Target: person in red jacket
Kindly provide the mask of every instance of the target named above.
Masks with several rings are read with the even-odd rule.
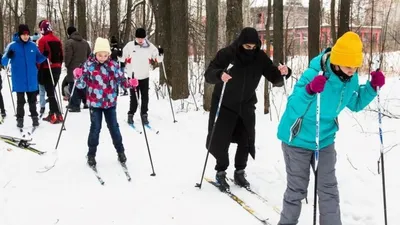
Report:
[[[47,95],[50,107],[49,113],[47,117],[42,119],[53,124],[63,122],[63,117],[58,106],[57,99],[55,95],[56,88],[55,88],[59,80],[61,72],[61,68],[63,60],[63,49],[62,44],[59,38],[54,35],[52,31],[52,27],[49,21],[44,20],[39,23],[42,36],[38,41],[38,46],[41,53],[49,59],[39,65],[39,84],[44,85]]]

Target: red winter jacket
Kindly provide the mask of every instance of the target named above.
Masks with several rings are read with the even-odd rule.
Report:
[[[61,68],[63,60],[63,49],[62,44],[59,38],[55,36],[52,32],[48,33],[49,34],[44,35],[39,39],[38,43],[38,47],[41,53],[45,55],[44,52],[48,52],[47,58],[49,59],[51,66],[51,68]],[[49,66],[47,60],[41,64],[39,68],[41,69],[45,68],[49,68]]]

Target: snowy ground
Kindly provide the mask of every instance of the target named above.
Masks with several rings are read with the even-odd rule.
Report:
[[[150,121],[159,134],[147,132],[156,175],[151,177],[151,169],[144,136],[137,133],[126,124],[126,114],[129,104],[129,97],[120,97],[118,105],[118,117],[128,160],[127,164],[131,172],[132,182],[127,182],[116,156],[110,137],[104,122],[97,159],[99,172],[107,184],[102,187],[86,164],[87,138],[90,123],[87,109],[77,114],[69,114],[66,123],[67,130],[63,132],[59,148],[59,160],[55,168],[44,174],[35,172],[44,164],[43,157],[0,142],[0,224],[5,225],[72,225],[95,224],[99,225],[164,224],[200,225],[207,224],[239,224],[256,225],[260,223],[238,205],[205,181],[201,190],[194,187],[200,178],[206,153],[204,141],[206,136],[208,113],[203,111],[181,110],[181,101],[174,102],[177,123],[173,123],[168,98],[157,100],[152,84],[149,110]],[[381,177],[377,172],[377,161],[379,157],[379,143],[377,114],[373,112],[352,113],[344,110],[340,118],[341,127],[337,140],[338,161],[337,172],[340,188],[343,225],[370,225],[383,224],[382,190]],[[263,98],[259,90],[259,101],[257,111],[257,161],[250,159],[247,171],[249,180],[255,190],[268,199],[269,205],[263,203],[245,191],[232,186],[233,191],[261,215],[268,217],[272,224],[277,224],[279,216],[272,207],[281,208],[282,197],[286,186],[284,164],[279,142],[275,136],[278,122],[275,109],[273,109],[271,122],[270,115],[262,115]],[[400,154],[398,146],[399,140],[396,130],[400,123],[398,119],[383,118],[384,140],[387,153],[385,158],[387,183],[388,213],[389,222],[395,224],[400,218],[399,198],[398,191],[400,187],[398,161]],[[39,149],[46,151],[54,149],[61,125],[52,125],[46,122],[42,122],[33,137]],[[400,99],[396,99],[400,92],[400,80],[391,78],[383,90],[382,97],[386,107],[392,114],[400,113]],[[7,84],[4,79],[3,93],[9,116],[0,128],[0,133],[18,134]],[[299,225],[310,225],[312,220],[313,184],[314,177],[310,177],[309,204],[304,205]],[[215,161],[210,157],[205,177],[213,178],[215,174],[213,169]],[[274,89],[275,103],[278,109],[283,95],[282,89]],[[25,117],[26,126],[31,125],[30,117]],[[232,166],[227,173],[232,176],[234,168]],[[375,100],[369,107],[376,109]],[[283,101],[281,113],[286,105]],[[236,146],[232,145],[232,154]],[[138,117],[135,122],[139,123]]]

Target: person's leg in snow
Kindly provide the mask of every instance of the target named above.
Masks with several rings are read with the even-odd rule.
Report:
[[[237,148],[235,156],[235,167],[234,180],[236,184],[242,187],[249,187],[250,185],[248,181],[246,180],[245,176],[245,169],[247,165],[248,158],[250,145],[249,140],[249,134],[246,129],[245,125],[243,124],[243,120],[239,117],[237,120],[236,128],[234,133],[238,136],[237,144]]]
[[[307,197],[307,190],[310,178],[310,166],[313,162],[314,151],[295,147],[282,143],[282,148],[286,165],[287,179],[287,188],[284,195],[283,206],[279,225],[296,225],[300,216],[302,203],[300,202]],[[317,188],[319,201],[318,202],[320,214],[320,225],[341,225],[338,188],[335,174],[336,152],[333,145],[329,146],[320,150],[318,172],[318,181]]]
[[[44,82],[44,86],[49,100],[49,104],[50,108],[48,117],[47,117],[42,120],[48,121],[53,124],[59,123],[63,121],[63,119],[58,106],[57,100],[55,96],[55,92],[56,90],[55,88],[59,80],[61,69],[59,68],[53,68],[50,74],[50,69],[43,69],[42,73],[45,77]],[[53,81],[51,75],[53,75],[54,82],[53,86]]]
[[[141,97],[141,114],[144,124],[148,124],[149,123],[148,118],[148,113],[147,115],[148,110],[149,96],[149,78],[145,78],[147,79],[139,80],[139,85],[138,87],[140,91]]]
[[[137,96],[136,90],[133,88],[131,88],[130,91],[130,105],[128,113],[128,124],[133,124],[133,117],[135,113],[137,110],[138,104],[137,99],[136,95]]]
[[[17,127],[22,128],[23,128],[24,117],[25,113],[24,106],[26,102],[25,97],[25,92],[17,92],[17,111],[16,115],[17,123]]]
[[[34,92],[28,92],[26,93],[28,101],[29,109],[32,121],[32,126],[39,126],[38,117],[38,115],[36,107],[37,92],[36,91]]]
[[[125,163],[127,159],[124,153],[124,148],[122,140],[122,136],[120,132],[119,125],[117,119],[116,111],[116,107],[113,107],[108,109],[104,109],[104,114],[105,120],[107,124],[108,129],[112,138],[113,144],[116,150],[118,155],[118,159],[121,163]]]
[[[99,143],[99,137],[102,125],[102,123],[103,109],[97,108],[90,108],[90,121],[91,119],[90,131],[88,137],[88,146],[89,150],[87,154],[87,162],[89,166],[95,166],[96,162],[95,158],[97,150],[97,147]]]
[[[39,84],[39,93],[40,97],[39,95],[40,109],[40,114],[43,114],[45,112],[46,98],[45,100],[46,91],[44,85]]]
[[[0,113],[3,118],[6,117],[6,113],[4,103],[3,97],[1,92],[2,88],[2,80],[0,76]]]

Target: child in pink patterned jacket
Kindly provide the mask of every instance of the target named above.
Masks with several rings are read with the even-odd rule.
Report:
[[[102,122],[102,116],[104,116],[113,141],[113,144],[117,151],[119,161],[124,164],[127,160],[124,151],[124,147],[122,142],[122,138],[116,116],[116,106],[118,93],[117,88],[120,84],[126,88],[136,88],[138,82],[135,78],[128,81],[120,70],[118,63],[110,59],[111,50],[107,39],[101,38],[97,38],[95,44],[93,53],[84,64],[82,68],[75,68],[74,73],[76,80],[76,88],[82,89],[87,87],[87,101],[90,108],[90,116],[91,122],[90,131],[88,139],[88,144],[89,150],[87,154],[87,162],[89,166],[94,167],[96,166],[96,162],[95,158],[97,149]]]

